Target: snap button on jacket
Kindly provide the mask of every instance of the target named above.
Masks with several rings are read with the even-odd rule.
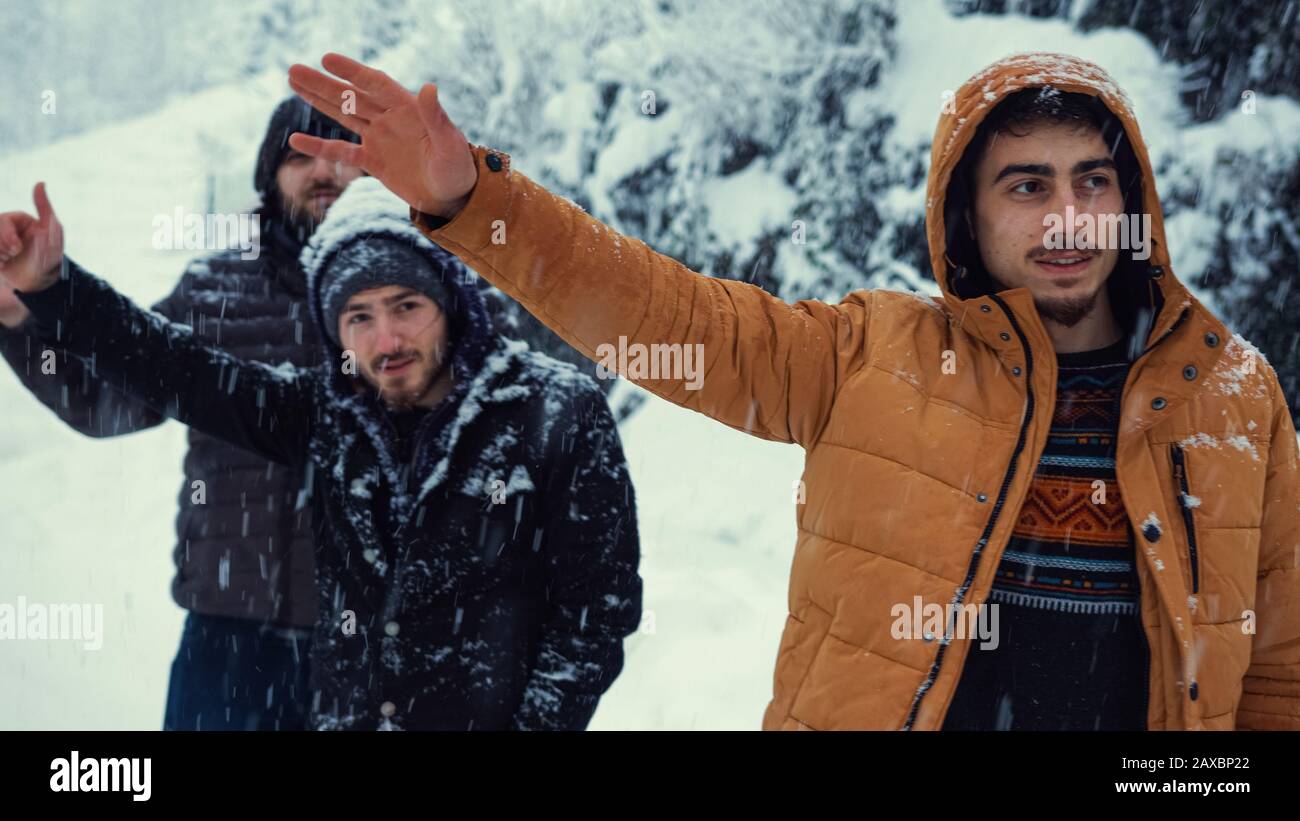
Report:
[[[795,506],[798,534],[765,729],[935,729],[940,727],[975,638],[893,639],[894,604],[983,604],[1049,433],[1057,376],[1053,347],[1025,288],[959,299],[952,287],[945,246],[944,199],[952,172],[982,119],[1002,98],[1023,88],[1048,85],[1097,97],[1123,122],[1141,170],[1152,227],[1149,324],[1123,390],[1115,470],[1135,538],[1141,621],[1150,649],[1148,729],[1300,729],[1300,482],[1295,431],[1274,371],[1250,344],[1233,334],[1186,290],[1173,271],[1151,164],[1128,100],[1096,65],[1060,54],[1010,56],[965,83],[936,127],[927,191],[927,236],[941,298],[878,290],[856,291],[834,305],[811,299],[788,305],[749,283],[703,277],[606,226],[511,168],[509,155],[472,145],[481,174],[465,209],[446,224],[413,212],[417,225],[595,361],[606,343],[703,345],[704,384],[692,390],[680,379],[635,379],[655,394],[761,438],[798,444],[806,450],[804,502]],[[492,242],[502,219],[510,241]]]

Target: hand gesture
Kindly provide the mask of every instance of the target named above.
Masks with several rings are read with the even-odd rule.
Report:
[[[12,288],[27,293],[33,293],[46,289],[58,279],[63,255],[63,228],[54,213],[42,182],[35,186],[33,193],[37,216],[19,211],[0,213],[0,277]]]
[[[383,72],[334,53],[323,56],[322,65],[340,80],[298,63],[289,69],[289,84],[308,104],[362,136],[360,145],[341,140],[327,140],[301,133],[290,135],[289,145],[304,154],[361,167],[418,211],[450,219],[463,207],[477,180],[477,169],[467,140],[439,104],[436,85],[426,84],[414,95]]]

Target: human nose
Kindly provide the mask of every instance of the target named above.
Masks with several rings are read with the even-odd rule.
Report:
[[[337,163],[317,157],[313,161],[311,169],[311,176],[314,181],[321,182],[333,181],[337,176]]]
[[[377,350],[382,355],[390,355],[396,353],[402,349],[403,339],[397,324],[387,317],[382,317],[377,320],[375,329]]]

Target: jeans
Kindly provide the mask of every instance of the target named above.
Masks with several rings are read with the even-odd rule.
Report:
[[[186,620],[178,652],[172,665],[163,730],[306,730],[310,704],[310,629],[277,627],[252,620],[204,615],[190,612]]]

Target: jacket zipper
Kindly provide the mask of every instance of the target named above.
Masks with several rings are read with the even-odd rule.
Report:
[[[1189,501],[1190,497],[1189,480],[1187,472],[1184,450],[1178,443],[1172,443],[1171,448],[1171,461],[1175,486],[1176,501],[1181,512],[1188,541],[1189,560],[1191,571],[1193,593],[1199,592],[1199,568],[1197,542],[1192,506]]]
[[[1149,728],[1148,713],[1149,713],[1151,648],[1142,619],[1141,603],[1142,599],[1142,591],[1140,575],[1135,566],[1135,576],[1138,586],[1138,625],[1142,640],[1144,652],[1144,672],[1142,692],[1143,696],[1142,709],[1140,713],[1140,718],[1144,730]],[[1183,323],[1189,315],[1190,309],[1184,308],[1177,319],[1164,334],[1139,354],[1129,366],[1135,365],[1137,361],[1151,352],[1161,343],[1172,335]],[[1136,545],[1136,535],[1134,539]]]
[[[398,597],[405,566],[402,561],[401,538],[410,522],[409,516],[407,521],[399,525],[392,534],[393,572],[385,598],[383,616],[384,622],[394,618],[399,601]],[[422,447],[426,438],[425,434],[429,426],[432,416],[421,421],[412,435],[412,455],[409,462],[405,463],[404,492],[409,496],[413,491],[413,481]],[[416,514],[414,506],[410,512],[411,517]],[[435,413],[436,409],[429,413]]]
[[[1035,399],[1032,387],[1033,357],[1031,347],[1015,316],[1002,299],[995,294],[989,294],[990,299],[1002,309],[1023,346],[1026,358],[1025,375],[1027,392],[1024,418],[1018,434],[1017,442],[1005,474],[994,508],[972,555],[971,562],[955,603],[961,605],[977,572],[983,550],[987,545],[1001,513],[1010,486],[1014,479],[1019,458],[1026,443],[1027,430],[1032,421],[1035,405]],[[947,645],[942,643],[925,681],[918,690],[902,730],[911,731],[916,720],[922,701],[939,674]],[[1150,649],[1141,622],[1139,589],[1139,626],[1142,631],[1146,656],[1143,691],[1144,697],[1143,722],[1145,727],[1149,699]],[[1175,322],[1163,335],[1137,356],[1132,364],[1153,350],[1176,331],[1189,315],[1189,309],[1184,308]]]
[[[961,605],[977,572],[982,554],[990,539],[1006,501],[1007,494],[1016,474],[1018,460],[1025,447],[1028,429],[1034,416],[1035,399],[1032,387],[1033,358],[1029,342],[1013,313],[1001,298],[994,294],[990,294],[990,299],[997,304],[1007,316],[1024,349],[1026,361],[1025,368],[1026,400],[1024,417],[1018,434],[1017,441],[992,511],[983,532],[974,549],[965,579],[958,593],[955,604]],[[913,729],[923,698],[937,679],[948,644],[941,643],[926,680],[916,693],[906,721],[902,728],[905,732]]]
[[[1143,698],[1141,711],[1139,715],[1142,723],[1143,729],[1147,729],[1149,724],[1148,718],[1150,695],[1150,674],[1151,652],[1150,643],[1143,623],[1141,606],[1142,598],[1142,585],[1140,575],[1135,566],[1135,577],[1138,587],[1138,608],[1137,615],[1139,632],[1141,636],[1144,656],[1144,671],[1142,691]],[[1139,354],[1130,365],[1130,368],[1140,359],[1148,354],[1178,329],[1189,315],[1189,309],[1185,308],[1180,314],[1178,318],[1164,334]]]
[[[428,412],[428,416],[420,423],[412,434],[412,454],[410,460],[404,464],[406,469],[403,485],[404,491],[408,496],[412,496],[412,515],[418,505],[414,505],[415,481],[415,474],[420,460],[421,450],[428,438],[428,433],[431,427],[436,420],[435,414],[440,414],[444,409],[441,405]],[[395,538],[400,536],[406,528],[405,523],[398,527],[394,533]]]

